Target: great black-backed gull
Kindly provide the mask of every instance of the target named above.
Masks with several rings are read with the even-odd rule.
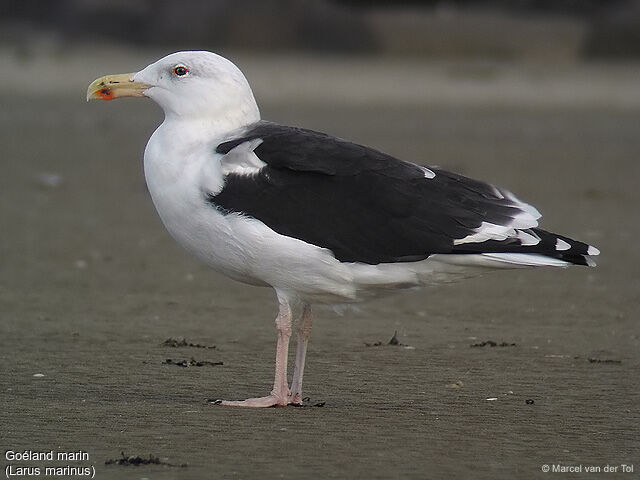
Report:
[[[161,106],[166,117],[147,143],[144,156],[144,172],[152,200],[166,228],[179,244],[221,273],[244,283],[273,287],[279,302],[274,388],[268,396],[240,401],[220,401],[224,405],[252,407],[282,406],[302,403],[302,378],[310,330],[311,304],[354,302],[398,290],[447,282],[495,269],[548,266],[595,265],[591,257],[599,253],[595,247],[538,228],[539,212],[506,190],[434,167],[410,163],[361,145],[309,130],[262,121],[250,86],[241,71],[231,61],[210,52],[194,51],[173,53],[135,73],[101,77],[90,84],[86,98],[110,100],[121,97],[149,97]],[[287,382],[287,354],[294,321],[298,321],[296,363],[290,388]]]

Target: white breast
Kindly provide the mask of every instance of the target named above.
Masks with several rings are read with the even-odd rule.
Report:
[[[210,145],[185,138],[170,125],[165,123],[156,130],[150,139],[145,150],[144,161],[145,178],[154,204],[163,223],[171,235],[181,246],[204,262],[221,272],[239,280],[251,283],[256,283],[246,271],[247,256],[233,240],[233,232],[224,216],[206,204],[202,188],[203,182],[214,189],[221,189],[223,179],[219,171],[219,160]]]

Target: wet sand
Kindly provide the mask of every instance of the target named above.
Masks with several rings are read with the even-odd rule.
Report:
[[[66,87],[37,90],[16,85],[1,92],[0,137],[3,148],[0,181],[0,359],[2,363],[0,441],[3,450],[87,451],[90,460],[59,465],[95,466],[97,478],[525,478],[540,476],[542,464],[633,465],[638,473],[640,333],[637,311],[640,299],[639,194],[640,106],[602,96],[593,101],[558,103],[431,100],[400,105],[380,100],[329,103],[306,97],[291,105],[276,95],[261,103],[264,118],[327,131],[414,161],[441,166],[507,187],[541,210],[544,228],[596,244],[602,251],[597,268],[503,272],[457,284],[382,299],[339,314],[318,308],[309,348],[304,394],[324,407],[240,410],[206,404],[208,398],[238,399],[268,393],[272,379],[276,305],[271,290],[241,285],[217,275],[184,254],[163,229],[146,191],[141,168],[141,151],[162,115],[150,102],[136,101],[85,104],[81,87],[106,70],[97,71],[94,57],[72,71],[80,92]],[[623,80],[637,67],[574,66],[556,77],[584,83],[589,72],[619,81],[637,96],[638,87]],[[104,465],[122,453],[148,458],[150,454],[169,465]],[[388,75],[384,61],[367,61],[367,76]],[[214,348],[164,346],[171,337]],[[3,466],[50,466],[56,462],[5,462]],[[192,359],[221,364],[183,367],[174,363]],[[481,75],[467,80],[491,85],[499,80]],[[412,347],[385,345],[397,329],[399,342]],[[414,68],[395,62],[398,78]],[[300,73],[293,58],[282,69]],[[520,76],[517,66],[502,66],[509,73]],[[251,65],[254,70],[269,62],[260,58]],[[553,70],[544,80],[555,89]],[[135,59],[117,70],[130,70]],[[270,77],[264,68],[260,82]],[[277,76],[270,88],[279,89]]]

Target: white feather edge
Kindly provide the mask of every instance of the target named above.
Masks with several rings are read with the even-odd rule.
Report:
[[[510,192],[505,190],[499,190],[494,187],[498,198],[505,198],[512,202],[512,206],[520,209],[520,213],[514,217],[513,221],[507,225],[498,225],[487,222],[482,222],[475,232],[461,239],[454,240],[454,245],[458,245],[468,243],[479,243],[490,240],[495,240],[499,241],[514,237],[519,238],[524,245],[536,245],[541,239],[521,231],[521,229],[529,229],[538,226],[538,220],[541,216],[540,212],[534,207],[520,200]]]
[[[260,137],[240,144],[221,157],[221,171],[224,176],[232,173],[237,174],[244,174],[249,175],[257,172],[267,164],[260,160],[254,151],[263,141]]]
[[[424,178],[429,179],[435,178],[436,174],[430,169],[425,166],[419,165],[417,166],[423,171],[424,177]]]

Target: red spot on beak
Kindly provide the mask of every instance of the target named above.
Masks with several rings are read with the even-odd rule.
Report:
[[[99,91],[99,95],[101,99],[106,100],[112,100],[113,98],[113,93],[112,89],[108,88],[104,88]]]

